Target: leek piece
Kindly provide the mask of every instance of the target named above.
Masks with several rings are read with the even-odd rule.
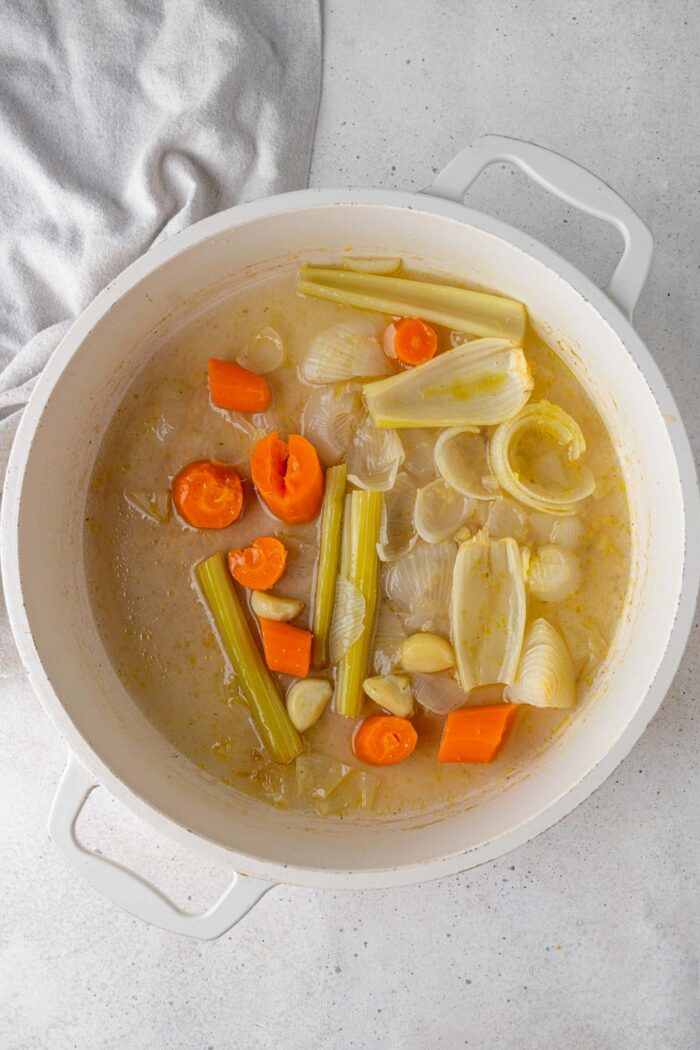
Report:
[[[423,364],[385,379],[365,384],[362,388],[366,405],[375,426],[399,428],[496,425],[517,415],[527,401],[533,388],[533,380],[523,350],[504,339],[479,339],[448,351]]]
[[[520,302],[499,296],[452,286],[395,277],[308,266],[301,266],[297,290],[303,294],[333,301],[345,305],[392,315],[419,317],[455,330],[482,336],[492,336],[522,342],[526,326],[527,314],[525,306]]]
[[[274,760],[281,763],[291,762],[303,749],[302,741],[291,721],[278,690],[255,642],[222,554],[218,552],[197,565],[195,571],[196,578],[219,635],[223,648],[233,667],[241,692],[247,703],[263,742]]]
[[[347,473],[345,463],[329,468],[326,472],[324,500],[322,510],[319,560],[317,572],[313,616],[313,663],[315,667],[324,667],[328,661],[329,639],[334,605],[340,553],[341,537]]]
[[[356,719],[361,714],[363,703],[363,683],[367,675],[377,602],[378,580],[378,563],[377,546],[380,531],[383,497],[379,491],[360,490],[352,492],[348,544],[348,578],[365,599],[365,618],[362,634],[346,652],[338,666],[335,700],[337,714]]]

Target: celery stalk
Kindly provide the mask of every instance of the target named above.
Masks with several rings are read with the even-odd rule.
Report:
[[[380,491],[354,491],[351,495],[351,506],[349,536],[349,563],[348,578],[363,596],[365,601],[365,619],[362,634],[349,648],[338,665],[335,699],[337,713],[346,717],[356,718],[361,714],[363,703],[363,682],[367,675],[377,602],[378,578],[378,567],[377,544],[379,537],[383,497]]]
[[[301,266],[297,290],[302,294],[326,299],[346,305],[393,315],[413,316],[445,326],[451,329],[481,336],[501,337],[520,343],[524,338],[527,316],[526,307],[520,302],[496,295],[445,285],[403,278],[308,266]]]
[[[291,722],[277,688],[255,642],[222,554],[218,552],[196,566],[195,575],[218,632],[223,648],[231,662],[242,694],[248,705],[261,737],[272,758],[279,763],[290,763],[303,749],[301,738]]]
[[[326,471],[324,500],[322,509],[319,559],[317,571],[313,615],[313,663],[315,667],[324,667],[328,661],[328,646],[338,573],[347,471],[345,463],[330,468]]]

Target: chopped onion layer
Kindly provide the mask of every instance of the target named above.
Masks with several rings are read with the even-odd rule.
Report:
[[[396,431],[376,428],[370,421],[367,420],[355,430],[347,458],[348,480],[362,489],[386,492],[394,487],[398,471],[405,458],[404,450]]]
[[[415,529],[419,536],[428,543],[435,544],[453,536],[475,507],[473,501],[458,492],[440,477],[428,485],[418,490],[415,499]]]
[[[466,496],[479,500],[493,500],[498,492],[498,482],[492,474],[488,459],[488,439],[474,427],[453,427],[444,431],[437,440],[434,454],[437,470],[447,483]]]
[[[358,316],[350,320],[332,325],[318,334],[312,341],[300,366],[300,372],[303,379],[312,384],[324,384],[348,381],[354,378],[365,378],[389,374],[393,368],[381,349],[377,319],[372,317]]]
[[[571,708],[575,706],[575,684],[573,663],[567,647],[559,632],[544,618],[537,618],[530,626],[525,637],[522,654],[515,683],[505,689],[506,699],[512,702],[547,708]]]
[[[416,541],[416,529],[414,525],[414,509],[416,505],[416,485],[409,476],[403,472],[398,474],[395,484],[385,495],[383,503],[382,521],[380,531],[380,540],[377,546],[377,551],[381,560],[385,562],[392,562],[404,555],[413,547]]]

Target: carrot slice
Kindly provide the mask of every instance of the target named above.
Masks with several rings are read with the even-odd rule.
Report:
[[[436,330],[430,325],[417,318],[403,318],[388,326],[384,334],[383,346],[388,356],[395,358],[407,365],[414,366],[425,362],[433,358],[438,348],[438,338]]]
[[[243,505],[243,493],[240,478],[232,467],[206,460],[191,462],[179,472],[172,481],[172,496],[177,512],[188,524],[196,528],[222,529],[227,527],[240,517]]]
[[[323,499],[324,483],[323,471],[314,446],[305,438],[299,435],[290,435],[287,442],[280,439],[275,431],[258,441],[251,457],[251,469],[253,481],[261,497],[273,514],[289,524],[301,524],[309,522],[318,514]]]
[[[391,765],[404,761],[413,753],[418,739],[415,728],[407,719],[395,716],[373,716],[364,720],[355,731],[352,742],[355,755],[360,761],[375,765]]]
[[[264,412],[268,407],[272,397],[270,385],[265,378],[244,368],[236,363],[213,358],[208,360],[208,380],[211,399],[216,406],[226,409],[246,413]]]
[[[288,623],[260,617],[264,653],[267,665],[270,670],[306,678],[310,665],[313,636],[311,631],[292,626]]]
[[[508,731],[512,726],[518,710],[518,704],[497,704],[491,706],[464,708],[453,711],[447,716],[439,749],[438,757],[441,762],[456,762],[487,763],[493,761],[499,753]]]
[[[283,543],[274,536],[262,536],[253,541],[251,545],[243,549],[232,550],[228,555],[228,564],[231,574],[238,583],[253,590],[267,590],[276,584],[285,571],[287,550]]]

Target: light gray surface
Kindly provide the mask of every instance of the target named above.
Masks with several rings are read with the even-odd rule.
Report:
[[[694,712],[700,668],[698,632],[664,706],[630,756],[599,791],[563,822],[514,854],[472,872],[433,884],[387,892],[333,893],[277,888],[225,939],[203,946],[161,934],[114,911],[68,871],[45,837],[46,814],[64,759],[64,748],[25,683],[3,710],[0,763],[0,820],[8,838],[0,867],[0,1046],[9,1048],[127,1048],[176,1050],[298,1048],[489,1048],[593,1050],[693,1050],[700,1042],[698,999],[698,720]],[[486,130],[530,138],[584,162],[622,193],[651,225],[658,246],[651,278],[637,313],[637,326],[667,375],[698,447],[699,428],[698,174],[698,21],[691,3],[544,4],[489,4],[356,0],[327,8],[324,89],[312,169],[312,183],[419,187],[467,141]],[[536,233],[601,281],[608,273],[617,248],[612,233],[528,187],[521,176],[498,170],[483,177],[470,200]],[[103,795],[92,803],[83,825],[89,842],[139,865],[192,907],[210,900],[225,885],[225,876],[151,833]]]

